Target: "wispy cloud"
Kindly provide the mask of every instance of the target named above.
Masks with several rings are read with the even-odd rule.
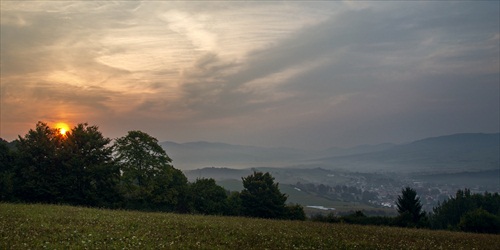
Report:
[[[200,139],[252,144],[321,146],[403,140],[429,135],[476,130],[491,131],[499,127],[499,25],[498,2],[183,2],[141,1],[101,2],[77,1],[63,2],[43,1],[25,2],[1,1],[1,67],[2,111],[1,136],[12,138],[39,120],[69,119],[73,122],[90,121],[99,124],[113,136],[119,136],[129,129],[150,130],[161,139],[186,141]],[[483,119],[485,123],[477,124],[476,119]]]

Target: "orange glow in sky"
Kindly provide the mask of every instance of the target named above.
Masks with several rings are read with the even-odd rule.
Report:
[[[99,126],[106,137],[119,138],[134,130],[144,131],[161,141],[205,141],[244,145],[324,150],[333,147],[351,147],[364,144],[405,143],[423,138],[460,133],[498,133],[500,126],[500,28],[499,1],[147,1],[6,1],[0,0],[0,138],[11,142],[35,127],[38,121],[46,122],[63,133],[80,123]]]
[[[55,125],[55,127],[60,130],[59,131],[62,135],[66,135],[66,134],[70,129],[70,128],[68,124],[63,122],[60,122]]]

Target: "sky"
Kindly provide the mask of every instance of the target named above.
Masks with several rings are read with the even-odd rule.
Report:
[[[498,1],[468,2],[464,1],[238,1],[2,1],[1,6],[0,49],[1,65],[0,137],[10,141],[24,135],[41,120],[52,126],[63,121],[73,126],[81,122],[97,125],[105,137],[114,138],[126,135],[127,131],[140,130],[162,141],[207,141],[256,146],[319,149],[336,146],[347,147],[364,144],[401,143],[433,136],[472,132],[497,133],[500,129],[500,6]]]

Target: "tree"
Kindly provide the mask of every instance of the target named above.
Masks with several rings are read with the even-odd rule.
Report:
[[[398,196],[398,199],[396,203],[397,207],[397,210],[399,214],[399,224],[403,226],[417,226],[420,221],[426,214],[422,211],[422,206],[419,198],[415,190],[409,187],[407,187],[402,190],[402,195]]]
[[[432,227],[436,229],[458,229],[458,223],[460,222],[460,218],[466,213],[473,210],[478,207],[474,204],[470,190],[466,189],[464,190],[457,190],[455,197],[452,197],[442,203],[440,203],[435,207],[433,209],[434,214],[432,216]]]
[[[230,193],[229,194],[227,200],[227,209],[225,213],[226,215],[235,216],[240,216],[243,214],[242,211],[243,210],[242,206],[242,202],[240,192],[234,191]]]
[[[209,179],[201,178],[203,179],[198,179],[190,185],[190,201],[192,204],[193,208],[196,213],[207,214],[218,214],[220,215],[225,213],[227,209],[227,194],[226,190],[222,187],[216,184],[215,180],[211,178]]]
[[[433,209],[433,213],[431,217],[431,222],[432,228],[437,229],[468,230],[472,218],[484,218],[486,213],[475,211],[479,209],[497,217],[500,216],[500,195],[497,193],[472,194],[468,188],[463,190],[458,190],[455,196],[450,198],[439,204]],[[469,213],[473,213],[466,216],[464,216]],[[475,231],[481,231],[476,228]]]
[[[15,158],[14,154],[10,149],[7,141],[0,138],[0,201],[9,201],[14,199],[14,182],[13,184],[14,178],[14,164]]]
[[[493,234],[500,233],[500,217],[490,213],[485,210],[481,208],[465,213],[461,218],[458,227],[463,231],[469,232],[484,233],[491,233]]]
[[[66,137],[62,143],[63,167],[67,171],[65,180],[68,187],[66,200],[72,203],[94,206],[114,206],[119,200],[118,186],[120,175],[119,168],[112,156],[113,150],[110,145],[111,139],[105,137],[98,130],[98,126],[90,126],[86,123],[79,124],[66,133]]]
[[[122,174],[121,185],[128,207],[138,209],[160,210],[164,211],[183,210],[183,205],[187,187],[187,178],[178,170],[173,168],[170,158],[159,144],[157,139],[141,131],[130,131],[126,136],[116,139],[115,144],[115,157],[119,165]]]
[[[278,183],[274,183],[274,179],[269,173],[256,172],[242,179],[244,188],[241,192],[240,196],[242,203],[242,213],[246,216],[264,218],[284,218],[285,214],[285,203],[287,199],[287,195],[281,193],[278,187]]]
[[[64,178],[67,178],[65,171],[63,171],[62,162],[60,151],[62,147],[63,136],[59,133],[57,129],[52,129],[45,123],[39,121],[36,125],[35,131],[31,129],[24,137],[19,137],[19,143],[17,144],[18,154],[18,161],[15,173],[15,190],[16,196],[22,200],[32,202],[39,202],[58,203],[63,202],[62,195],[66,190],[67,186],[65,186]]]
[[[302,205],[298,204],[287,204],[285,208],[285,217],[283,218],[290,220],[305,220],[306,218],[306,216]]]

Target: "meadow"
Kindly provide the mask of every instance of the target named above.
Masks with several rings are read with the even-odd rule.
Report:
[[[0,203],[0,249],[455,249],[497,249],[500,244],[500,235],[475,234],[445,231],[337,224],[331,224],[306,221],[286,221],[233,217],[226,217],[112,210],[66,206],[37,204],[31,205]]]

